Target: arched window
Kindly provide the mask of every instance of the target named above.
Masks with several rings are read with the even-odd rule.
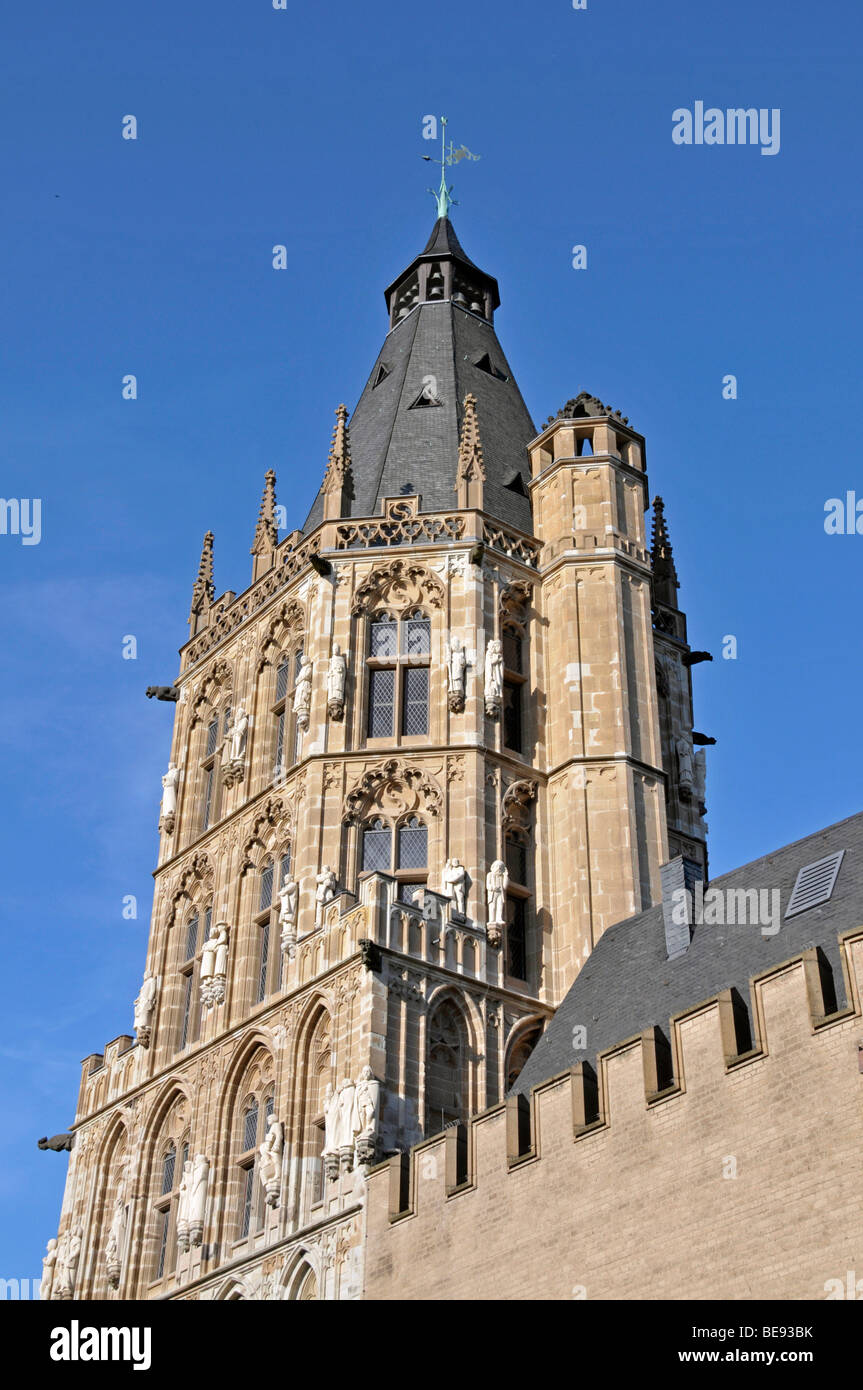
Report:
[[[286,848],[277,860],[268,859],[259,872],[258,879],[255,925],[258,934],[257,951],[257,973],[255,981],[254,1002],[259,1003],[280,987],[282,954],[278,948],[277,923],[278,893],[290,869],[290,849]]]
[[[150,1182],[153,1240],[152,1280],[161,1280],[174,1272],[177,1257],[176,1212],[184,1166],[189,1157],[189,1138],[182,1110],[176,1105],[166,1119],[156,1146]]]
[[[527,679],[526,645],[524,631],[520,625],[509,620],[502,626],[502,642],[504,665],[503,703],[502,722],[504,746],[509,750],[518,753],[524,753],[524,709]]]
[[[427,883],[428,847],[428,831],[426,825],[416,816],[411,816],[394,826],[380,816],[363,826],[361,864],[362,872],[381,872],[397,877],[399,897],[406,902],[412,902],[415,892]]]
[[[199,963],[198,956],[203,944],[209,938],[212,922],[212,908],[207,906],[202,915],[195,907],[180,929],[179,938],[180,947],[181,1009],[177,1046],[181,1050],[197,1041],[200,1033],[201,1009],[199,994]]]
[[[509,875],[507,898],[506,974],[520,980],[526,980],[528,967],[527,950],[528,909],[531,894],[529,884],[529,831],[513,828],[507,832],[505,840],[505,860]]]
[[[542,1034],[542,1024],[539,1023],[522,1032],[517,1036],[510,1048],[507,1060],[506,1071],[506,1090],[509,1091],[513,1087]]]
[[[203,755],[200,766],[201,773],[200,828],[202,832],[206,830],[218,819],[220,803],[220,786],[219,771],[222,749],[231,723],[231,705],[228,701],[221,712],[213,712],[207,725]]]
[[[302,1070],[300,1133],[301,1163],[304,1180],[302,1198],[306,1220],[313,1209],[323,1202],[325,1191],[325,1171],[323,1154],[325,1142],[325,1115],[328,1084],[335,1084],[332,1066],[331,1025],[329,1015],[322,1010],[310,1024],[306,1036],[308,1040],[301,1048]]]
[[[302,643],[290,653],[283,654],[278,660],[276,670],[275,697],[272,709],[274,724],[273,778],[274,784],[283,781],[287,771],[297,761],[301,735],[293,709],[294,694],[304,651]]]
[[[426,1095],[426,1134],[436,1133],[454,1121],[466,1119],[468,1111],[467,1080],[467,1032],[464,1017],[459,1007],[450,999],[443,999],[433,1010],[429,1018],[427,1032]]]
[[[239,1165],[241,1203],[238,1227],[238,1239],[245,1239],[263,1227],[265,1202],[262,1186],[257,1178],[258,1147],[264,1140],[269,1119],[273,1112],[274,1104],[273,1094],[269,1089],[261,1100],[254,1095],[248,1097],[241,1108]]]
[[[429,731],[429,674],[431,639],[431,621],[420,609],[413,609],[398,618],[383,609],[374,615],[369,627],[367,736],[371,739],[393,739],[397,729],[402,737],[425,736]]]

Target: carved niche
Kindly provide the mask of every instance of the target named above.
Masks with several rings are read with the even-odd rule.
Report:
[[[344,799],[342,820],[345,825],[358,824],[367,819],[373,807],[387,815],[398,816],[421,810],[433,816],[439,815],[443,804],[443,794],[436,780],[427,770],[397,758],[384,761],[365,771]]]
[[[526,831],[530,829],[531,813],[531,805],[536,798],[537,790],[537,782],[526,779],[519,779],[509,785],[504,794],[502,805],[502,827],[505,834],[511,831]]]

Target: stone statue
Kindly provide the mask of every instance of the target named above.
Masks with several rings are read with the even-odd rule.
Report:
[[[51,1300],[55,1275],[55,1268],[58,1257],[58,1242],[56,1238],[52,1238],[47,1242],[46,1253],[42,1260],[43,1272],[40,1287],[40,1301],[46,1301]]]
[[[372,1163],[375,1157],[378,1117],[380,1102],[381,1083],[375,1077],[371,1067],[367,1065],[362,1070],[356,1083],[355,1094],[355,1105],[356,1159],[358,1164]]]
[[[229,926],[224,923],[219,923],[205,942],[198,956],[201,963],[200,970],[201,1000],[207,1007],[224,1002],[229,940]]]
[[[195,1154],[192,1166],[191,1182],[188,1201],[189,1241],[192,1246],[200,1246],[202,1242],[209,1178],[209,1161],[204,1154]]]
[[[242,701],[233,715],[230,732],[230,739],[229,756],[232,763],[240,762],[244,756],[249,725],[249,717]]]
[[[678,764],[678,785],[681,790],[691,794],[693,786],[693,748],[689,740],[682,737],[676,741],[676,749]]]
[[[323,921],[324,908],[335,896],[337,885],[337,877],[335,873],[328,865],[324,864],[321,871],[316,877],[316,907],[315,926],[321,925]]]
[[[265,1190],[267,1205],[274,1208],[278,1206],[281,1177],[281,1165],[284,1143],[284,1130],[282,1124],[274,1114],[269,1116],[266,1137],[258,1149],[259,1158],[258,1165],[259,1177]]]
[[[706,754],[703,748],[694,755],[694,768],[693,772],[694,786],[694,796],[700,815],[704,815],[707,809],[705,804],[706,786]]]
[[[353,1163],[355,1128],[355,1084],[347,1077],[339,1084],[337,1096],[337,1149],[342,1167],[350,1171]]]
[[[491,718],[499,718],[503,691],[503,655],[502,642],[498,639],[492,639],[486,647],[484,674],[485,694],[485,707],[487,716]]]
[[[503,861],[495,860],[486,876],[486,891],[488,915],[487,926],[487,933],[490,944],[495,947],[500,946],[501,930],[505,925],[506,893],[509,882],[509,873]]]
[[[300,660],[300,667],[297,677],[293,701],[293,711],[296,717],[298,729],[307,730],[309,726],[313,668],[312,658],[303,655]]]
[[[328,1177],[332,1180],[338,1176],[339,1162],[339,1126],[338,1122],[339,1108],[339,1098],[333,1087],[332,1083],[327,1083],[324,1102],[325,1138],[323,1157]]]
[[[467,657],[462,642],[457,636],[453,636],[450,642],[447,661],[448,679],[448,701],[450,710],[457,713],[463,711],[465,706],[465,696]]]
[[[106,1271],[110,1287],[116,1289],[119,1285],[125,1236],[126,1218],[126,1208],[124,1198],[118,1195],[115,1200],[112,1220],[106,1243]]]
[[[152,1029],[152,1023],[158,991],[158,979],[151,971],[145,971],[142,986],[138,996],[134,1002],[134,1024],[138,1042],[145,1047],[149,1046]]]
[[[161,779],[163,790],[159,827],[168,834],[172,833],[175,824],[177,801],[177,791],[181,775],[180,770],[175,763],[170,762],[167,772]]]
[[[183,1164],[183,1172],[179,1183],[176,1229],[178,1248],[185,1253],[189,1248],[189,1200],[192,1186],[193,1170],[193,1162],[189,1159]]]
[[[341,720],[344,714],[347,668],[347,660],[338,643],[334,643],[329,663],[327,679],[328,715],[335,720]]]
[[[66,1232],[60,1242],[55,1273],[55,1282],[60,1298],[67,1299],[73,1297],[81,1250],[83,1233],[81,1226]]]
[[[456,913],[464,918],[466,911],[467,871],[457,858],[450,858],[446,862],[442,878],[444,896],[448,896]]]
[[[278,895],[280,904],[279,911],[279,921],[281,936],[281,948],[291,960],[295,957],[297,936],[296,930],[299,884],[288,871]]]

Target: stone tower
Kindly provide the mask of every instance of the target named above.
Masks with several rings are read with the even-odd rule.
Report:
[[[643,439],[622,416],[583,393],[536,433],[495,332],[498,283],[467,258],[447,217],[439,218],[424,250],[385,292],[390,329],[351,419],[340,405],[321,489],[303,528],[279,540],[275,476],[268,472],[252,546],[252,584],[215,596],[212,533],[206,534],[177,681],[171,764],[165,776],[151,933],[135,1028],[85,1060],[52,1286],[54,1298],[361,1298],[365,1181],[370,1164],[450,1125],[454,1183],[465,1117],[501,1100],[603,929],[655,901],[673,825],[673,851],[704,858],[695,758],[682,747],[693,731],[686,638],[663,521],[649,552],[643,519],[648,500]]]

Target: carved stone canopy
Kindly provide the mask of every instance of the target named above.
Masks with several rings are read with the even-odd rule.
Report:
[[[269,625],[259,648],[259,669],[276,661],[286,647],[294,643],[305,630],[306,616],[302,605],[294,598],[283,603]]]
[[[281,798],[273,797],[266,802],[262,814],[257,817],[252,827],[251,835],[244,844],[241,873],[245,874],[249,869],[261,866],[265,855],[286,847],[293,829],[291,809]]]
[[[388,759],[365,772],[345,797],[342,817],[344,825],[357,824],[367,819],[373,810],[392,816],[399,816],[420,810],[434,816],[439,815],[443,802],[442,792],[436,781],[428,771],[420,767],[409,765],[402,759]]]
[[[526,779],[519,779],[511,784],[504,793],[502,805],[502,826],[505,833],[512,830],[529,830],[531,817],[531,804],[536,799],[537,783]]]
[[[445,593],[442,583],[423,566],[406,560],[398,559],[388,564],[376,567],[356,589],[351,610],[354,615],[375,611],[380,608],[400,610],[424,604],[439,608],[443,604]]]
[[[181,875],[177,888],[171,896],[171,922],[175,921],[181,902],[202,903],[212,898],[214,886],[214,870],[206,853],[196,853],[187,869]]]
[[[526,611],[531,601],[533,586],[529,581],[519,580],[514,580],[504,586],[501,591],[499,604],[501,616],[513,618],[523,622],[526,617]]]

